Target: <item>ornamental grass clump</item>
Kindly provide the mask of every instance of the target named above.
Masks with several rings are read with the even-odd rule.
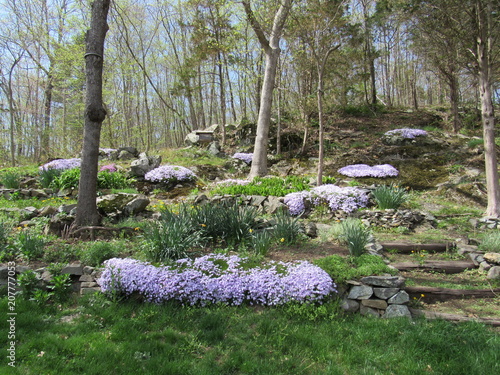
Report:
[[[342,232],[340,238],[341,241],[347,245],[350,255],[357,257],[361,255],[365,252],[365,247],[369,242],[371,235],[370,230],[358,219],[348,218],[341,223]]]
[[[194,172],[193,172],[187,168],[180,166],[163,165],[150,171],[146,173],[144,177],[146,181],[162,183],[172,184],[184,182],[191,182],[195,181],[197,177]]]
[[[398,176],[399,173],[397,169],[392,166],[388,164],[379,165],[371,166],[364,164],[354,164],[339,169],[338,172],[343,175],[354,178],[371,177],[377,178],[394,177]]]
[[[405,128],[401,128],[403,129],[396,129],[388,131],[384,134],[385,136],[398,135],[404,138],[411,139],[413,139],[419,136],[426,136],[428,135],[427,131],[419,129]]]
[[[21,179],[21,175],[17,169],[9,168],[4,170],[0,173],[0,185],[2,185],[6,188],[11,189],[18,189],[20,186]]]
[[[408,198],[408,194],[406,189],[393,184],[389,185],[382,185],[375,188],[372,192],[372,194],[376,202],[379,209],[398,209]]]
[[[219,303],[230,305],[240,305],[245,304],[271,306],[281,305],[290,302],[310,303],[315,302],[320,303],[328,296],[336,291],[336,286],[328,274],[320,268],[304,261],[293,263],[273,262],[257,267],[249,268],[244,265],[249,260],[235,255],[210,254],[196,259],[181,259],[171,265],[158,267],[132,259],[122,259],[114,258],[106,261],[104,270],[99,281],[103,292],[109,295],[129,296],[135,294],[142,296],[147,302],[162,303],[169,301],[177,301],[185,305],[205,305]]]
[[[253,157],[253,153],[248,153],[236,152],[232,157],[232,158],[240,160],[244,162],[248,165],[249,165],[252,163]]]
[[[294,244],[298,242],[303,231],[297,217],[292,217],[287,211],[279,210],[273,217],[274,222],[273,229],[273,236],[278,242],[283,244],[290,245]]]

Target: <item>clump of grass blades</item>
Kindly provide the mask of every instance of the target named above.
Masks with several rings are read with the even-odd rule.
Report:
[[[380,209],[397,209],[408,199],[408,195],[407,190],[401,187],[392,184],[390,185],[382,185],[377,187],[372,193],[377,204]]]
[[[21,177],[18,171],[17,170],[13,170],[7,169],[2,174],[0,178],[0,183],[4,186],[9,189],[17,189],[20,187],[20,183]]]
[[[54,180],[60,176],[62,172],[62,170],[58,169],[52,169],[48,168],[50,169],[43,169],[39,171],[39,174],[38,178],[40,185],[44,188],[49,188]]]
[[[493,232],[495,233],[490,233],[485,236],[483,240],[479,246],[480,251],[491,252],[500,252],[500,232]]]
[[[302,234],[302,229],[297,217],[292,217],[287,211],[279,210],[273,217],[275,223],[273,227],[273,237],[280,242],[288,245],[292,244],[297,243],[300,238],[301,232]]]
[[[347,246],[350,254],[353,256],[359,256],[365,252],[365,246],[368,244],[371,234],[370,230],[358,219],[348,218],[341,223],[342,232],[340,236],[340,240],[344,242]]]
[[[187,257],[189,250],[198,246],[201,242],[201,232],[193,228],[189,217],[182,215],[171,220],[163,218],[159,222],[151,223],[144,228],[145,238],[147,239],[144,248],[145,255],[151,262],[165,262],[170,260],[174,260]]]

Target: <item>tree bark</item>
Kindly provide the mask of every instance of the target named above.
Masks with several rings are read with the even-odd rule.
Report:
[[[95,0],[92,4],[91,26],[86,35],[86,52],[85,56],[86,68],[86,99],[84,133],[80,182],[75,225],[78,227],[86,225],[97,225],[100,221],[100,216],[97,210],[96,200],[97,192],[97,173],[100,136],[102,124],[106,116],[106,112],[103,106],[102,93],[102,81],[104,46],[105,37],[108,29],[107,17],[111,0]]]

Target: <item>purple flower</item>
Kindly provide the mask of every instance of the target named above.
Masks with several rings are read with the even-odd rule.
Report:
[[[306,191],[299,192],[295,192],[287,194],[284,198],[284,202],[287,206],[291,215],[296,216],[300,215],[304,212],[306,208],[305,201],[310,200],[311,196],[310,192]]]
[[[52,169],[60,170],[64,170],[76,168],[79,168],[81,164],[81,159],[79,158],[73,158],[69,159],[57,159],[43,165],[38,168],[42,171]]]
[[[305,212],[306,202],[308,202],[313,206],[318,206],[325,204],[333,211],[341,210],[347,212],[351,212],[366,206],[369,200],[367,192],[361,189],[350,187],[341,187],[331,184],[326,184],[314,188],[309,191],[298,192],[287,194],[284,198],[284,202],[288,207],[291,215],[297,216]]]
[[[392,166],[388,164],[376,165],[372,167],[368,165],[364,164],[357,164],[353,165],[350,165],[339,169],[338,172],[339,173],[349,177],[375,177],[379,178],[388,177],[394,177],[398,175],[398,170]]]
[[[104,171],[111,172],[116,172],[117,170],[116,165],[114,164],[108,164],[110,165],[105,165],[100,168],[99,171],[100,172]]]
[[[425,130],[417,129],[405,128],[401,128],[403,129],[396,129],[388,131],[383,135],[389,136],[392,135],[399,135],[403,137],[404,138],[413,139],[418,136],[427,136],[428,134]]]
[[[336,292],[336,285],[324,270],[307,262],[286,263],[280,262],[271,262],[262,266],[248,269],[244,265],[247,259],[234,255],[211,254],[194,260],[188,259],[180,259],[172,266],[156,267],[136,260],[114,258],[106,261],[104,270],[99,282],[104,293],[117,293],[127,296],[137,292],[150,302],[160,303],[170,300],[175,300],[188,305],[206,305],[212,303],[224,303],[230,305],[240,305],[244,303],[266,305],[280,305],[291,301],[306,302],[320,302],[330,294]]]
[[[184,167],[180,166],[175,166],[165,165],[154,169],[146,173],[144,177],[146,181],[157,182],[187,182],[196,180],[196,175],[190,170]]]
[[[252,162],[253,157],[253,153],[235,153],[232,157],[232,158],[244,161],[247,165],[250,165]]]
[[[251,182],[247,180],[235,179],[225,179],[227,180],[218,181],[216,184],[220,186],[225,186],[242,185],[246,185],[250,183]]]

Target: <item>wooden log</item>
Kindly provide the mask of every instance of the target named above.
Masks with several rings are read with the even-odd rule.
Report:
[[[410,286],[403,288],[411,297],[422,298],[422,302],[431,303],[438,301],[447,301],[453,299],[476,298],[494,298],[500,295],[500,288],[490,289],[456,289],[421,286]],[[424,297],[420,296],[424,295]]]
[[[423,316],[429,319],[440,319],[457,322],[475,321],[490,325],[494,327],[500,327],[500,319],[487,317],[482,317],[468,316],[455,314],[436,312],[425,310],[410,308],[411,316]]]
[[[466,270],[477,268],[472,261],[425,261],[421,263],[417,262],[409,262],[391,263],[391,265],[400,271],[424,270],[427,271],[431,270],[437,272],[443,273],[450,274],[460,273]]]
[[[403,242],[382,242],[381,245],[385,251],[395,250],[399,253],[404,254],[410,254],[413,252],[421,251],[434,252],[444,252],[448,251],[456,246],[455,243],[450,242],[444,243],[432,243],[422,244]]]

